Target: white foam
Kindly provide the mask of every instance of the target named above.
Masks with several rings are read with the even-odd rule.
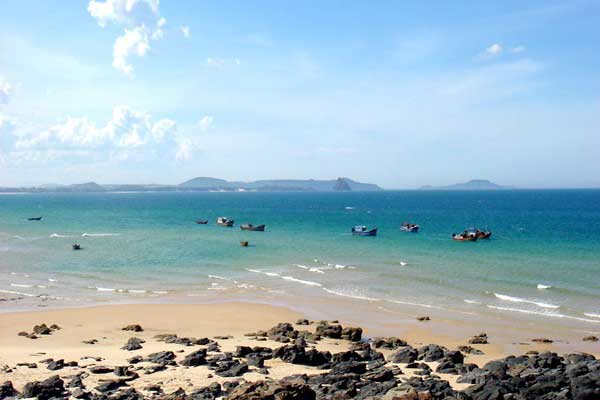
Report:
[[[214,279],[228,281],[232,280],[231,279],[224,277],[216,275],[210,275],[209,273],[208,277]]]
[[[21,277],[29,278],[30,276],[29,274],[14,272],[9,273],[14,276],[23,276]]]
[[[147,293],[147,290],[143,289],[129,289],[128,292],[134,294],[140,294]]]
[[[85,237],[102,237],[115,236],[119,234],[109,233],[84,233],[80,236]]]
[[[339,264],[336,264],[335,267],[337,269],[343,269],[347,268],[347,266]]]
[[[543,290],[546,289],[552,288],[552,286],[541,284],[537,284],[537,289]]]
[[[406,266],[407,264],[407,262],[401,261],[400,262],[401,267],[402,266]]]
[[[153,293],[158,294],[168,294],[168,291],[164,290],[154,290]]]
[[[261,271],[249,268],[245,268],[247,271],[260,274],[263,272]]]
[[[29,284],[24,284],[10,283],[10,286],[13,287],[27,288],[31,288],[34,286]]]
[[[312,281],[301,280],[291,276],[282,276],[283,279],[289,281],[295,282],[310,286],[314,286],[321,287],[322,285],[320,283]]]
[[[247,283],[243,283],[236,286],[239,288],[242,288],[247,289],[256,287],[254,285],[246,284]]]
[[[356,207],[347,206],[346,205],[345,210],[354,210],[355,208]]]
[[[583,314],[589,317],[596,318],[600,318],[600,314],[592,313],[585,313]]]
[[[96,287],[94,288],[98,291],[105,292],[113,292],[117,290],[114,288],[106,288],[100,287]]]
[[[54,233],[50,235],[49,234],[49,238],[67,238],[72,237],[74,236],[67,235],[63,235],[55,233]]]
[[[465,299],[463,300],[465,303],[474,304],[481,304],[481,302],[480,301]]]
[[[223,290],[227,290],[227,288],[225,287],[208,287],[207,290],[216,290],[220,291]]]
[[[280,277],[281,275],[277,273],[271,272],[264,272],[265,275],[273,277]]]
[[[312,272],[321,274],[325,274],[326,273],[322,270],[318,268],[314,267],[309,269],[309,272]]]
[[[310,268],[304,265],[298,264],[294,264],[294,266],[295,266],[302,269],[308,270]]]
[[[51,278],[46,279],[50,282],[57,282],[57,280],[52,278]]]
[[[435,309],[444,310],[444,308],[437,306],[426,304],[410,302],[398,300],[387,300],[390,302],[397,304],[407,305],[421,307],[432,309]]]
[[[546,312],[541,312],[507,307],[503,307],[488,305],[487,307],[503,311],[507,311],[523,313],[555,318],[562,318],[576,320],[585,322],[596,323],[600,323],[600,320],[596,320],[578,317],[570,316],[558,313]]]
[[[36,285],[37,288],[47,288],[47,286],[45,285]]]
[[[381,301],[381,299],[367,297],[365,296],[350,294],[333,290],[327,288],[323,288],[323,290],[331,294],[337,295],[338,296],[345,297],[362,300],[377,302],[377,301]]]
[[[536,305],[543,308],[556,309],[557,309],[561,306],[551,304],[524,299],[517,297],[513,297],[511,296],[494,293],[494,296],[501,300],[505,301],[521,303],[526,303]]]
[[[0,293],[3,293],[20,295],[28,297],[34,297],[37,296],[33,294],[16,291],[6,290],[0,290]]]

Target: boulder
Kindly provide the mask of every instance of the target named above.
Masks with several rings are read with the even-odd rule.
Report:
[[[203,365],[207,363],[206,358],[207,353],[206,349],[203,349],[196,351],[189,354],[180,362],[181,365],[186,366],[196,366]]]
[[[316,400],[316,393],[306,384],[295,383],[258,381],[254,382],[245,383],[233,389],[228,396],[228,400]]]
[[[122,330],[126,331],[141,332],[143,331],[143,328],[138,324],[130,324],[132,325],[128,325],[122,328]]]
[[[395,363],[411,363],[418,359],[418,351],[411,346],[407,346],[400,349],[388,357],[388,361]]]
[[[6,381],[1,384],[0,385],[0,399],[3,399],[16,396],[19,394],[17,390],[13,387],[13,385],[11,381]]]
[[[407,342],[401,339],[394,337],[383,338],[379,337],[374,339],[373,344],[375,348],[394,350],[400,347],[408,346]]]
[[[42,381],[37,381],[26,383],[22,392],[22,397],[26,398],[30,398],[34,397],[40,400],[48,400],[52,398],[62,398],[65,390],[64,387],[64,382],[57,374]]]
[[[345,327],[344,329],[343,327],[341,334],[341,338],[347,340],[354,342],[358,342],[361,340],[363,331],[362,328],[358,327]]]
[[[129,351],[132,351],[142,349],[142,345],[141,344],[146,342],[144,340],[136,337],[130,337],[127,342],[121,349]]]

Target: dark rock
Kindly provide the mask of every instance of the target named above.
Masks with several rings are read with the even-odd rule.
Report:
[[[63,380],[58,375],[54,375],[40,382],[41,381],[30,382],[25,385],[22,392],[22,397],[27,398],[35,397],[40,400],[47,400],[53,398],[62,398],[65,390]]]
[[[129,366],[115,366],[113,370],[113,373],[117,376],[121,377],[126,376],[128,376],[130,371],[129,370]]]
[[[63,369],[62,368],[64,367],[64,360],[62,359],[58,359],[60,360],[53,360],[49,362],[48,361],[47,368],[49,370],[53,370],[51,371]]]
[[[106,381],[102,381],[97,385],[95,389],[98,391],[103,393],[116,390],[126,385],[126,383],[122,380],[104,380]]]
[[[130,337],[127,342],[121,349],[129,351],[132,351],[142,349],[142,343],[145,343],[145,340],[135,337]]]
[[[418,319],[416,320],[421,321],[429,321],[430,319],[430,317],[428,316],[421,316],[416,318]]]
[[[88,392],[82,389],[83,388],[76,387],[75,389],[71,391],[71,395],[73,398],[80,399],[89,399],[91,398],[91,394]]]
[[[89,372],[95,374],[105,374],[110,373],[114,371],[114,368],[109,367],[105,366],[92,366],[88,368]]]
[[[18,333],[18,336],[22,336],[26,337],[30,334],[28,332],[22,331]]]
[[[49,328],[54,331],[55,330],[61,330],[62,328],[56,324],[52,324]]]
[[[265,358],[261,355],[257,353],[251,353],[246,356],[246,360],[248,365],[257,367],[258,368],[263,368],[264,366],[264,362]]]
[[[394,353],[389,356],[388,361],[395,363],[409,363],[413,362],[417,360],[418,354],[417,350],[410,346],[405,347],[400,349]]]
[[[254,382],[245,383],[232,390],[228,397],[228,400],[315,400],[316,394],[308,385],[295,383],[258,381]]]
[[[19,394],[17,390],[13,387],[13,385],[11,381],[6,381],[1,384],[0,385],[0,399],[3,399],[16,396]]]
[[[362,328],[358,327],[345,327],[344,329],[343,327],[341,334],[341,338],[347,340],[354,342],[358,342],[361,340],[363,331]]]
[[[122,330],[126,331],[141,332],[143,331],[143,328],[138,324],[130,324],[132,325],[128,325],[122,328]]]
[[[443,358],[445,353],[447,350],[446,348],[433,344],[429,344],[418,349],[418,359],[426,361],[426,362],[437,361]]]
[[[533,342],[542,343],[553,343],[553,340],[546,338],[535,338],[530,340]]]
[[[136,364],[145,360],[144,359],[142,356],[138,355],[135,356],[128,359],[126,360],[131,364]]]
[[[325,337],[336,339],[340,339],[342,335],[342,330],[343,330],[341,325],[332,325],[324,323],[320,323],[317,325],[315,333],[320,336]],[[361,333],[362,335],[362,328]]]
[[[508,367],[507,365],[504,361],[498,360],[494,361],[491,361],[485,364],[483,368],[484,370],[489,371],[492,375],[501,380],[506,378],[507,376],[507,372],[506,374]]]
[[[338,375],[354,373],[355,374],[362,374],[366,372],[366,364],[361,362],[351,361],[346,361],[335,364],[332,368],[330,373]]]
[[[147,356],[143,361],[151,362],[157,364],[167,365],[171,365],[175,364],[174,360],[177,356],[171,351],[160,351],[162,352],[153,353]]]
[[[400,347],[408,346],[407,342],[401,339],[394,337],[390,337],[386,338],[374,338],[373,344],[375,348],[380,348],[385,349],[394,350]]]
[[[206,357],[207,353],[206,349],[202,349],[197,351],[196,351],[189,354],[180,362],[181,365],[186,366],[197,366],[206,364]]]
[[[88,344],[92,345],[98,343],[98,340],[96,339],[88,339],[90,340],[85,340],[81,342],[84,344]]]
[[[471,346],[466,345],[462,345],[457,347],[457,349],[462,352],[468,354],[478,355],[482,355],[484,354],[483,351],[482,351]]]
[[[597,342],[599,340],[598,337],[592,335],[590,336],[583,337],[583,339],[581,340],[586,341]]]
[[[220,352],[220,349],[217,343],[215,342],[213,342],[208,345],[206,349],[209,352]]]
[[[39,325],[35,325],[33,328],[33,333],[39,335],[47,335],[51,334],[51,329],[44,323],[43,323]]]
[[[244,363],[240,363],[239,361],[235,360],[228,363],[222,365],[216,368],[215,371],[216,374],[222,377],[232,377],[241,376],[247,372],[248,372],[248,364]]]
[[[333,365],[341,362],[354,361],[363,361],[363,358],[357,352],[353,351],[345,351],[347,352],[343,352],[337,353],[333,355],[331,360]]]
[[[110,399],[113,400],[142,400],[145,398],[133,388],[127,388],[126,390],[120,391],[111,395]]]
[[[328,352],[323,352],[313,349],[307,350],[303,347],[292,345],[286,345],[288,346],[283,346],[274,350],[273,357],[282,359],[282,361],[295,364],[315,366],[323,366],[331,361],[331,354]]]
[[[308,319],[299,319],[296,321],[296,325],[309,325],[310,323]]]
[[[84,373],[80,373],[72,377],[71,381],[67,384],[67,387],[72,388],[79,388],[84,389],[85,387],[83,380],[85,376]]]
[[[469,340],[469,344],[488,344],[488,338],[486,333],[481,333],[473,337]]]

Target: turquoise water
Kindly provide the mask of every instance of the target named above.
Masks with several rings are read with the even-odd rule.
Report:
[[[594,326],[600,323],[600,190],[548,190],[538,191],[463,192],[399,191],[352,193],[142,193],[1,195],[0,200],[0,294],[24,298],[19,302],[0,302],[3,308],[40,301],[61,305],[144,300],[176,296],[212,298],[234,294],[247,297],[267,295],[282,304],[291,296],[370,302],[390,307],[406,305],[459,312],[513,314]],[[452,242],[450,235],[472,225],[493,230],[492,240],[467,243]],[[376,238],[351,236],[348,231],[357,223],[380,228]],[[267,232],[242,232],[239,223],[267,224]],[[421,232],[414,234],[399,231],[403,220],[421,224]],[[236,220],[236,228],[216,227],[214,222],[218,216],[227,216]],[[84,249],[75,253],[70,247],[73,242],[81,243]],[[196,225],[195,219],[209,219],[210,225]],[[25,221],[32,216],[44,216],[41,222]],[[250,248],[240,247],[239,240],[249,240]]]

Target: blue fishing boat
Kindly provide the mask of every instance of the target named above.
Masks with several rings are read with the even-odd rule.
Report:
[[[353,235],[360,236],[376,236],[377,234],[377,228],[369,229],[365,226],[354,226],[351,231]]]

